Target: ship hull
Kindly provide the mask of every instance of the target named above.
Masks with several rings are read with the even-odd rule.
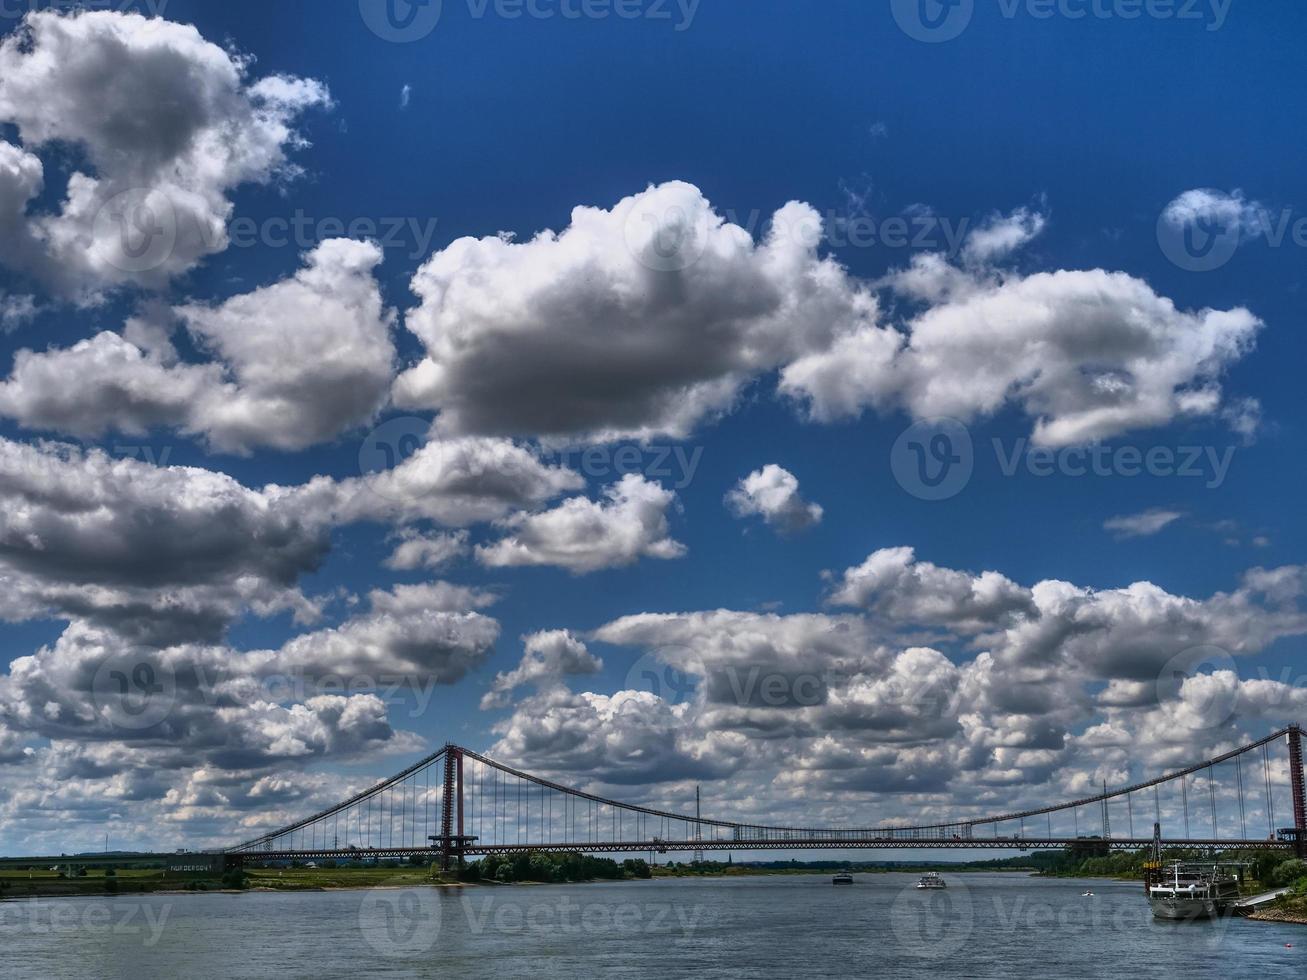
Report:
[[[1174,921],[1197,921],[1217,918],[1227,913],[1224,905],[1210,899],[1196,898],[1160,898],[1150,900],[1154,916],[1159,919]]]

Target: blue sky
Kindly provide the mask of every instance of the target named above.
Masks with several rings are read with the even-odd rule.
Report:
[[[22,223],[0,257],[1,435],[10,446],[3,574],[21,600],[2,610],[10,657],[37,661],[0,679],[0,756],[15,779],[79,781],[75,821],[139,840],[149,807],[172,808],[178,841],[211,842],[306,809],[451,739],[578,782],[676,802],[696,780],[765,818],[786,806],[767,766],[789,771],[832,821],[850,812],[883,818],[1002,799],[1010,778],[1034,799],[1183,762],[1302,717],[1303,552],[1300,312],[1307,226],[1298,62],[1307,13],[1290,3],[1099,4],[962,3],[951,41],[914,28],[912,3],[630,3],[631,16],[562,16],[579,6],[541,0],[536,14],[446,0],[429,34],[398,44],[370,29],[385,5],[168,1],[163,17],[196,29],[146,76],[148,40],[115,8],[72,50],[140,133],[32,94],[87,82],[35,63],[14,38],[40,19],[0,21],[12,81],[0,81],[0,141],[42,162],[45,190],[18,200]],[[419,685],[444,677],[424,711],[396,702],[364,734],[317,717],[302,746],[277,748],[284,717],[218,716],[213,704],[186,704],[151,730],[99,727],[95,666],[105,657],[156,658],[174,673],[305,640],[310,675],[375,660],[376,646],[345,654],[326,632],[368,618],[369,594],[441,580],[466,589],[449,621],[412,623],[402,675]],[[703,669],[849,670],[873,686],[902,651],[927,647],[964,674],[992,652],[995,677],[949,676],[964,705],[948,718],[904,718],[882,699],[850,700],[837,719],[718,703],[702,692],[607,718],[575,700],[641,688],[643,668],[685,670],[687,647]],[[575,207],[609,210],[654,186],[752,236],[732,253],[755,274],[677,291],[711,262],[655,273],[596,238],[592,266],[671,296],[624,326],[603,321],[609,294],[533,236],[568,228]],[[505,440],[556,474],[550,492],[515,489],[473,520],[432,519],[420,489],[353,518],[303,492],[311,480],[366,482],[375,445],[435,425],[429,439]],[[307,395],[315,365],[249,408],[252,428],[235,437],[223,412],[258,373],[305,357],[295,337],[335,309],[265,291],[292,278],[324,239],[347,238],[352,223],[382,240],[322,267],[359,287],[345,302],[384,363],[376,398],[310,437],[313,423],[377,378],[363,370]],[[196,192],[228,238],[134,273],[68,258],[97,228],[64,211],[75,245],[51,239],[72,172],[125,186]],[[291,557],[265,528],[190,565],[186,536],[246,519],[221,509],[169,530],[200,469],[257,492],[275,483],[295,501],[250,504],[255,523],[280,506],[317,558]],[[1138,754],[1124,746],[1169,731],[1190,702],[1146,703],[1162,664],[1208,645],[1229,651],[1238,675],[1207,674],[1239,707]],[[878,297],[874,323],[941,345],[866,387],[835,343],[857,295]],[[120,549],[73,520],[33,473],[55,480],[49,439],[78,446],[65,486],[96,479],[87,460],[135,457],[140,466],[85,493],[113,496]],[[189,137],[187,58],[233,89],[206,109],[224,140],[274,140],[258,163],[224,158],[222,180],[199,176],[214,149],[178,152],[168,126]],[[200,589],[221,625],[145,646],[127,588]],[[924,500],[910,473],[945,415],[963,417],[975,472],[945,500]],[[53,360],[42,376],[7,375],[19,350],[65,352],[106,330],[159,371],[135,382],[106,360]],[[773,215],[797,200],[819,219],[825,237],[799,251],[794,283],[761,259]],[[40,848],[51,797],[0,791],[2,849]],[[1127,387],[1114,422],[1049,441],[1052,475],[1038,475],[1037,426],[1104,407],[1112,385]],[[436,569],[386,567],[403,533],[468,536],[458,557]],[[809,283],[823,268],[844,278],[736,341],[722,341],[769,295]],[[538,670],[487,709],[481,697],[523,658],[523,636],[564,630],[539,644]],[[638,501],[569,525],[563,500],[599,502],[630,471]],[[498,641],[449,652],[430,636],[478,617],[497,623]],[[585,422],[560,433],[543,421],[562,393],[586,394]],[[445,380],[404,396],[390,382],[426,359]],[[1028,597],[1038,582],[1081,589],[1075,611]],[[980,572],[1004,578],[1002,608],[958,609],[983,593]],[[270,101],[251,87],[270,76],[319,86]],[[1214,269],[1174,247],[1221,236]],[[725,498],[753,473],[773,490],[732,506]],[[1099,475],[1068,471],[1092,443],[1110,462]],[[996,399],[962,389],[1017,365]],[[133,318],[166,331],[172,351],[124,327]],[[830,630],[857,633],[862,652],[826,650]],[[248,787],[279,778],[287,789],[265,808]],[[442,285],[421,304],[411,285],[424,268]],[[975,693],[993,683],[1061,706]],[[677,386],[731,378],[726,398]],[[1029,314],[1020,342],[986,333]],[[641,384],[671,403],[627,405]],[[853,410],[819,409],[863,384]],[[143,503],[129,493],[158,477],[164,489]],[[849,574],[879,553],[875,584]],[[1173,379],[1152,402],[1144,372]],[[1272,692],[1237,687],[1264,675],[1283,685]],[[269,588],[297,594],[261,613]],[[446,334],[477,356],[438,351]],[[248,573],[256,593],[222,591]],[[749,620],[690,620],[718,609]],[[232,686],[267,678],[243,667]],[[458,292],[484,272],[485,293]],[[1192,353],[1210,330],[1215,353]]]

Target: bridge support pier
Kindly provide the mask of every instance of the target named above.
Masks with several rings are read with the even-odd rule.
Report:
[[[1289,729],[1290,772],[1293,802],[1295,837],[1294,845],[1297,857],[1307,859],[1307,792],[1305,792],[1302,746],[1302,732],[1300,726],[1292,725]]]

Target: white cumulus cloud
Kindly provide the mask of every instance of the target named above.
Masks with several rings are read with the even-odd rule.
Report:
[[[761,517],[765,523],[783,533],[796,533],[810,528],[820,523],[824,512],[820,505],[807,502],[800,496],[799,483],[794,474],[775,464],[769,464],[741,480],[727,495],[726,504],[737,517]]]
[[[606,491],[602,502],[579,497],[567,500],[554,509],[539,513],[518,515],[503,522],[507,535],[495,543],[477,548],[478,560],[491,567],[532,566],[557,566],[578,574],[631,565],[641,558],[676,559],[686,555],[686,547],[671,538],[667,513],[676,503],[676,494],[638,475],[629,474]]]
[[[227,246],[226,224],[232,212],[231,191],[245,183],[264,183],[297,173],[286,152],[307,145],[292,124],[307,109],[331,104],[326,87],[319,82],[277,74],[251,82],[249,61],[205,40],[194,27],[112,10],[62,14],[44,10],[27,14],[19,28],[0,41],[0,122],[15,125],[22,147],[0,141],[0,255],[5,263],[80,301],[94,301],[107,289],[129,282],[156,288]],[[25,206],[42,192],[46,177],[40,154],[62,145],[82,149],[93,172],[74,171],[61,206],[54,214],[25,215]]]

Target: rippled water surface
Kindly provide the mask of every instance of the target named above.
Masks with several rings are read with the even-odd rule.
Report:
[[[433,890],[379,889],[355,892],[208,894],[0,903],[3,978],[79,978],[452,977],[539,978],[546,975],[645,977],[1073,977],[1150,978],[1307,977],[1307,927],[1242,921],[1182,924],[1153,921],[1138,885],[1095,881],[1042,880],[1015,875],[950,875],[948,892],[918,892],[913,875],[858,875],[854,886],[833,887],[825,875]]]

